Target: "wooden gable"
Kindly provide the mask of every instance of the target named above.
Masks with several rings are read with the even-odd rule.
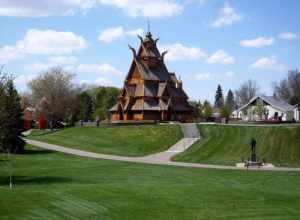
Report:
[[[129,72],[126,78],[126,80],[128,83],[129,84],[138,84],[142,83],[143,80],[142,75],[139,70],[135,61],[134,59],[133,61],[130,68]]]

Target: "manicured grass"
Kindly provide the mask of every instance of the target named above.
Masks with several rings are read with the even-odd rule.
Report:
[[[182,133],[179,125],[161,124],[163,125],[131,125],[125,126],[103,127],[98,128],[94,127],[79,127],[63,129],[55,132],[43,131],[35,131],[27,138],[36,140],[68,147],[99,153],[120,155],[129,156],[139,156],[146,155],[166,150],[182,138]]]
[[[217,125],[198,125],[202,136],[202,139],[196,143],[188,150],[174,157],[173,159],[178,161],[219,164],[234,165],[243,158],[246,159],[250,156],[250,140],[253,136],[257,141],[257,155],[260,159],[265,158],[267,162],[273,163],[278,166],[289,166],[300,167],[300,126],[239,126]]]
[[[289,172],[226,171],[164,166],[146,165],[123,162],[90,159],[39,150],[29,150],[27,154],[14,157],[13,161],[15,189],[9,190],[7,174],[3,168],[6,162],[0,159],[0,220],[29,219],[49,219],[53,220],[68,219],[118,219],[127,220],[138,219],[147,220],[154,219],[161,220],[171,219],[188,220],[193,219],[214,220],[218,219],[239,220],[243,219],[268,220],[274,220],[299,219],[300,213],[300,173]]]

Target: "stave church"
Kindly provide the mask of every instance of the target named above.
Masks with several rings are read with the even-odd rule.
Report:
[[[111,121],[144,121],[148,120],[163,121],[188,121],[192,120],[193,110],[192,106],[188,102],[188,96],[184,91],[182,81],[178,79],[174,73],[169,72],[165,64],[164,59],[167,52],[160,53],[157,47],[157,43],[158,39],[153,39],[151,32],[148,32],[144,38],[138,36],[140,40],[140,46],[137,52],[133,47],[129,46],[129,47],[133,55],[133,59],[128,73],[125,79],[123,88],[116,104],[110,109],[111,117]]]

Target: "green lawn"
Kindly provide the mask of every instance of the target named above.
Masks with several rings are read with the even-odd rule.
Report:
[[[161,124],[163,125],[131,125],[125,126],[103,127],[98,128],[94,127],[79,127],[63,129],[52,133],[48,131],[42,131],[36,130],[29,136],[27,138],[63,146],[73,148],[99,153],[119,155],[130,156],[139,156],[146,155],[166,150],[182,138],[182,132],[179,125]]]
[[[217,125],[198,125],[203,138],[186,151],[174,157],[173,159],[179,161],[202,163],[220,164],[233,165],[241,160],[241,158],[247,159],[250,155],[250,138],[253,137],[257,140],[257,154],[260,159],[265,158],[267,162],[273,163],[278,166],[287,166],[300,167],[300,126],[239,126]]]
[[[30,150],[24,155],[16,156],[13,160],[15,188],[11,191],[8,187],[8,179],[4,167],[6,161],[0,159],[0,220],[23,219],[51,220],[62,219],[120,219],[125,220],[140,219],[144,220],[151,219],[163,220],[170,219],[188,220],[193,219],[213,220],[217,219],[242,220],[240,219],[271,220],[299,219],[300,213],[300,174],[295,172],[226,171],[164,166],[146,165],[122,162],[82,158],[41,150]]]

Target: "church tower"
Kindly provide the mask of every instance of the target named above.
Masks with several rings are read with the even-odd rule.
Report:
[[[131,45],[129,47],[133,55],[133,59],[128,73],[125,79],[124,86],[116,104],[110,110],[112,121],[146,120],[169,121],[188,121],[192,119],[193,108],[188,102],[188,97],[183,89],[182,81],[177,79],[175,73],[170,73],[165,65],[164,58],[167,52],[160,53],[157,47],[157,43],[158,39],[153,39],[151,32],[148,32],[144,38],[138,36],[140,40],[140,46],[137,52]]]

